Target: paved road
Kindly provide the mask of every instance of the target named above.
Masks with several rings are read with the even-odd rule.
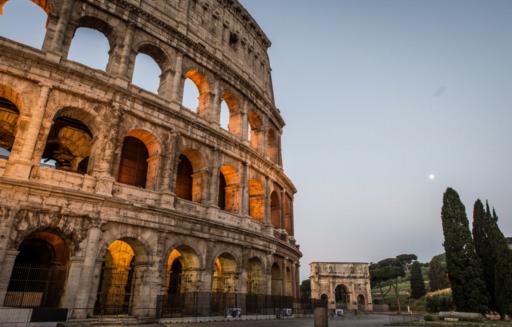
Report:
[[[213,322],[198,324],[173,324],[172,327],[203,327],[207,326],[218,327],[313,327],[313,319],[285,319],[283,320],[268,320],[242,321],[220,322]],[[377,315],[365,315],[363,316],[355,316],[343,318],[342,319],[338,318],[330,320],[329,323],[329,327],[348,326],[380,327],[394,321],[402,321],[408,317]]]

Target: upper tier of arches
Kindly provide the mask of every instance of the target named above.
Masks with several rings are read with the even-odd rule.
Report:
[[[127,22],[116,17],[106,10],[99,10],[95,7],[90,6],[86,0],[68,1],[32,1],[38,6],[46,13],[51,13],[46,24],[47,31],[42,48],[43,52],[50,52],[73,61],[77,61],[92,68],[102,70],[133,85],[140,86],[166,100],[178,103],[194,112],[207,123],[227,131],[231,136],[248,145],[277,164],[281,166],[280,131],[284,124],[271,103],[259,100],[254,101],[253,94],[242,85],[236,85],[222,76],[226,71],[211,69],[196,52],[197,48],[183,55],[183,49],[157,38],[134,22]],[[0,6],[7,2],[2,0]],[[143,73],[138,71],[147,68]]]

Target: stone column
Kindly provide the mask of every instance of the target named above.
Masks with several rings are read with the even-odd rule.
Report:
[[[284,189],[281,190],[280,203],[280,219],[279,228],[285,230],[285,211],[284,209],[285,205],[286,193]]]
[[[182,69],[183,61],[183,54],[179,51],[176,56],[175,62],[173,82],[172,85],[173,87],[171,100],[181,105],[183,96],[184,81]]]
[[[240,188],[241,192],[240,201],[240,214],[243,216],[248,216],[249,214],[249,201],[248,178],[248,163],[244,161],[241,165],[240,180]]]
[[[206,118],[206,119],[217,126],[220,126],[220,118],[221,108],[222,96],[220,87],[220,83],[218,80],[214,82],[213,90],[210,94],[209,98],[211,102],[209,106],[209,113],[206,114],[208,115],[203,117]]]
[[[152,268],[150,264],[140,264],[134,267],[134,273],[132,303],[131,314],[137,318],[148,317],[154,317],[156,314],[156,308],[157,296],[161,289],[155,279],[155,269]]]
[[[113,102],[111,111],[104,110],[103,117],[106,121],[110,121],[110,124],[108,124],[102,129],[101,142],[96,142],[99,149],[96,153],[100,153],[96,157],[98,161],[94,163],[94,168],[92,173],[97,179],[96,192],[103,195],[111,196],[113,184],[115,178],[112,174],[112,170],[113,158],[117,142],[121,118],[122,114],[122,110],[117,102]]]
[[[267,155],[268,141],[268,128],[269,124],[268,119],[267,117],[263,117],[262,129],[261,134],[262,132],[262,143],[260,147],[260,153],[262,153],[264,157],[265,156]]]
[[[249,125],[248,120],[248,108],[247,110],[248,105],[248,101],[244,100],[241,107],[240,111],[241,119],[241,136],[242,142],[243,142],[247,143],[249,139],[248,130]]]
[[[74,0],[63,0],[62,3],[59,14],[57,20],[49,14],[47,30],[42,48],[49,58],[56,62],[60,61],[60,59],[66,51],[63,51],[63,43],[72,9],[74,4]]]
[[[218,150],[214,150],[212,153],[212,165],[210,168],[211,173],[210,173],[209,196],[209,205],[212,206],[218,207],[219,190],[220,158],[220,154]]]
[[[89,298],[93,292],[97,290],[98,285],[96,284],[94,289],[93,280],[94,274],[97,263],[96,256],[99,244],[99,240],[101,235],[101,231],[99,227],[91,227],[88,232],[88,236],[84,254],[85,254],[81,268],[81,273],[79,277],[79,282],[76,284],[81,285],[76,292],[69,296],[75,296],[74,307],[72,314],[73,318],[83,319],[87,317],[87,310],[89,306]],[[99,265],[101,272],[101,261]]]
[[[271,195],[270,188],[270,183],[269,178],[267,175],[265,178],[264,188],[265,190],[264,198],[265,196],[265,209],[264,224],[269,225],[271,225],[271,202],[270,193]]]
[[[126,29],[126,34],[125,32],[122,47],[120,53],[119,63],[117,71],[115,74],[118,77],[127,81],[131,81],[135,62],[135,58],[131,58],[132,50],[133,37],[135,28],[133,24],[129,23]],[[130,63],[132,65],[130,68]]]
[[[297,263],[295,265],[295,281],[294,283],[296,288],[295,292],[295,296],[297,299],[300,298],[300,283],[301,285],[300,276],[300,265],[301,264]]]
[[[92,268],[92,274],[90,290],[88,290],[88,298],[83,299],[86,305],[82,306],[83,307],[78,309],[83,309],[83,317],[91,316],[94,311],[94,307],[96,302],[100,284],[100,276],[101,278],[103,264],[105,260],[104,257],[96,259],[93,263]],[[74,305],[78,308],[78,301],[76,301]]]
[[[75,305],[76,295],[80,287],[82,287],[80,278],[84,257],[74,256],[70,258],[70,262],[66,282],[65,281],[64,293],[61,300],[61,307],[71,309],[71,313]]]
[[[5,255],[8,250],[10,238],[10,234],[12,231],[12,227],[17,210],[8,207],[0,208],[0,229],[3,235],[0,238],[0,270],[2,265]],[[4,303],[0,302],[0,306]]]
[[[5,254],[4,259],[0,268],[0,306],[3,306],[7,290],[14,265],[16,257],[20,251],[14,250],[8,250]]]
[[[168,208],[174,208],[174,196],[172,182],[173,184],[173,176],[176,158],[177,137],[177,133],[170,133],[164,154],[162,157],[163,161],[161,165],[162,174],[161,183],[160,187],[162,196],[161,199],[161,206]]]
[[[23,121],[19,122],[19,130],[17,134],[18,141],[14,145],[13,150],[9,158],[4,174],[7,177],[21,179],[29,179],[33,163],[33,155],[43,119],[51,87],[45,84],[40,84],[40,95],[37,107],[31,108],[30,117],[23,117]],[[24,129],[20,126],[26,126]]]

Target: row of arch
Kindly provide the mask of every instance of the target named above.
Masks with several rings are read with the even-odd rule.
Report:
[[[243,267],[231,252],[221,252],[205,263],[200,257],[199,253],[189,245],[176,245],[168,252],[159,273],[161,282],[159,293],[163,294],[167,302],[179,301],[184,295],[201,291],[214,294],[224,294],[241,293],[249,295],[266,295],[294,297],[294,278],[289,266],[284,267],[274,261],[268,269],[260,257],[254,256],[245,261]],[[70,262],[73,252],[69,242],[57,229],[40,229],[26,236],[17,248],[18,252],[13,265],[3,305],[13,307],[61,307],[66,305],[64,299],[70,274]],[[89,303],[94,304],[94,313],[99,314],[116,314],[123,313],[130,314],[134,308],[141,307],[144,301],[146,308],[153,299],[143,298],[145,285],[148,281],[146,266],[151,265],[151,256],[145,245],[135,238],[123,237],[110,242],[105,248],[99,250],[97,262],[101,262],[98,279],[91,285],[80,285],[92,290]],[[210,276],[209,290],[204,289],[203,270]],[[212,295],[211,300],[214,306],[216,297]]]
[[[181,65],[176,62],[172,62],[168,53],[177,52],[163,44],[149,40],[145,34],[136,32],[129,27],[123,41],[119,42],[121,35],[120,31],[111,24],[107,23],[106,17],[98,17],[84,13],[72,19],[62,41],[62,56],[95,68],[100,68],[111,74],[123,77],[144,88],[166,99],[181,102],[183,107],[193,110],[201,117],[211,122],[215,122],[236,137],[247,142],[256,150],[262,152],[274,162],[280,164],[280,136],[277,128],[262,119],[262,115],[255,110],[248,107],[240,94],[230,86],[216,82],[212,74],[205,70],[197,68],[193,62],[187,58],[180,60]],[[95,48],[94,57],[103,50],[106,58],[101,65],[97,60],[90,61],[85,57],[79,57],[81,53],[90,53],[87,49]],[[48,1],[33,1],[48,13]],[[103,39],[104,46],[98,49],[97,40]],[[79,46],[74,44],[78,42],[93,42],[97,43],[86,44]],[[151,79],[159,81],[152,86],[150,75],[154,75]],[[138,64],[142,66],[140,70],[136,69]],[[74,47],[79,49],[75,54]]]
[[[240,172],[234,164],[227,163],[218,168],[215,179],[207,174],[208,163],[198,149],[185,148],[175,157],[176,162],[172,167],[174,176],[169,187],[178,198],[201,203],[205,200],[204,192],[210,179],[218,183],[216,205],[222,210],[234,213],[241,213],[245,200],[248,207],[247,214],[257,221],[264,222],[266,215],[270,214],[269,221],[274,227],[287,230],[290,236],[293,232],[292,221],[292,199],[275,183],[267,199],[267,191],[263,181],[253,177],[244,182]],[[96,157],[104,156],[95,147],[99,138],[95,123],[95,118],[85,111],[77,108],[63,108],[55,114],[42,151],[40,161],[42,166],[83,174],[91,174]],[[162,168],[162,147],[158,139],[150,132],[144,129],[133,129],[127,132],[122,142],[117,168],[113,172],[118,182],[151,190],[157,190]],[[0,154],[8,159],[15,146],[20,114],[21,99],[13,89],[0,85]],[[243,198],[243,184],[247,185],[248,199]],[[267,214],[266,210],[267,204],[271,208]]]

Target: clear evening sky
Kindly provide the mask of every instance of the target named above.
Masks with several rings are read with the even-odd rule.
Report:
[[[294,208],[296,237],[303,252],[301,278],[308,277],[308,264],[312,261],[373,261],[403,253],[416,253],[423,262],[443,251],[440,215],[443,193],[447,186],[454,187],[461,196],[470,217],[475,198],[489,199],[500,217],[499,223],[505,235],[512,235],[512,0],[436,0],[422,1],[400,0],[321,0],[241,0],[273,42],[270,52],[276,101],[286,122],[283,139],[283,158],[285,169],[298,188]],[[16,0],[7,4],[0,20],[0,35],[40,47],[44,33],[44,13],[26,0]],[[83,59],[102,67],[99,48],[104,40],[94,40],[95,34],[84,29],[82,39],[101,44],[97,47],[73,45],[70,58]],[[144,77],[153,67],[142,59],[136,76],[141,86],[151,89],[156,85]]]

